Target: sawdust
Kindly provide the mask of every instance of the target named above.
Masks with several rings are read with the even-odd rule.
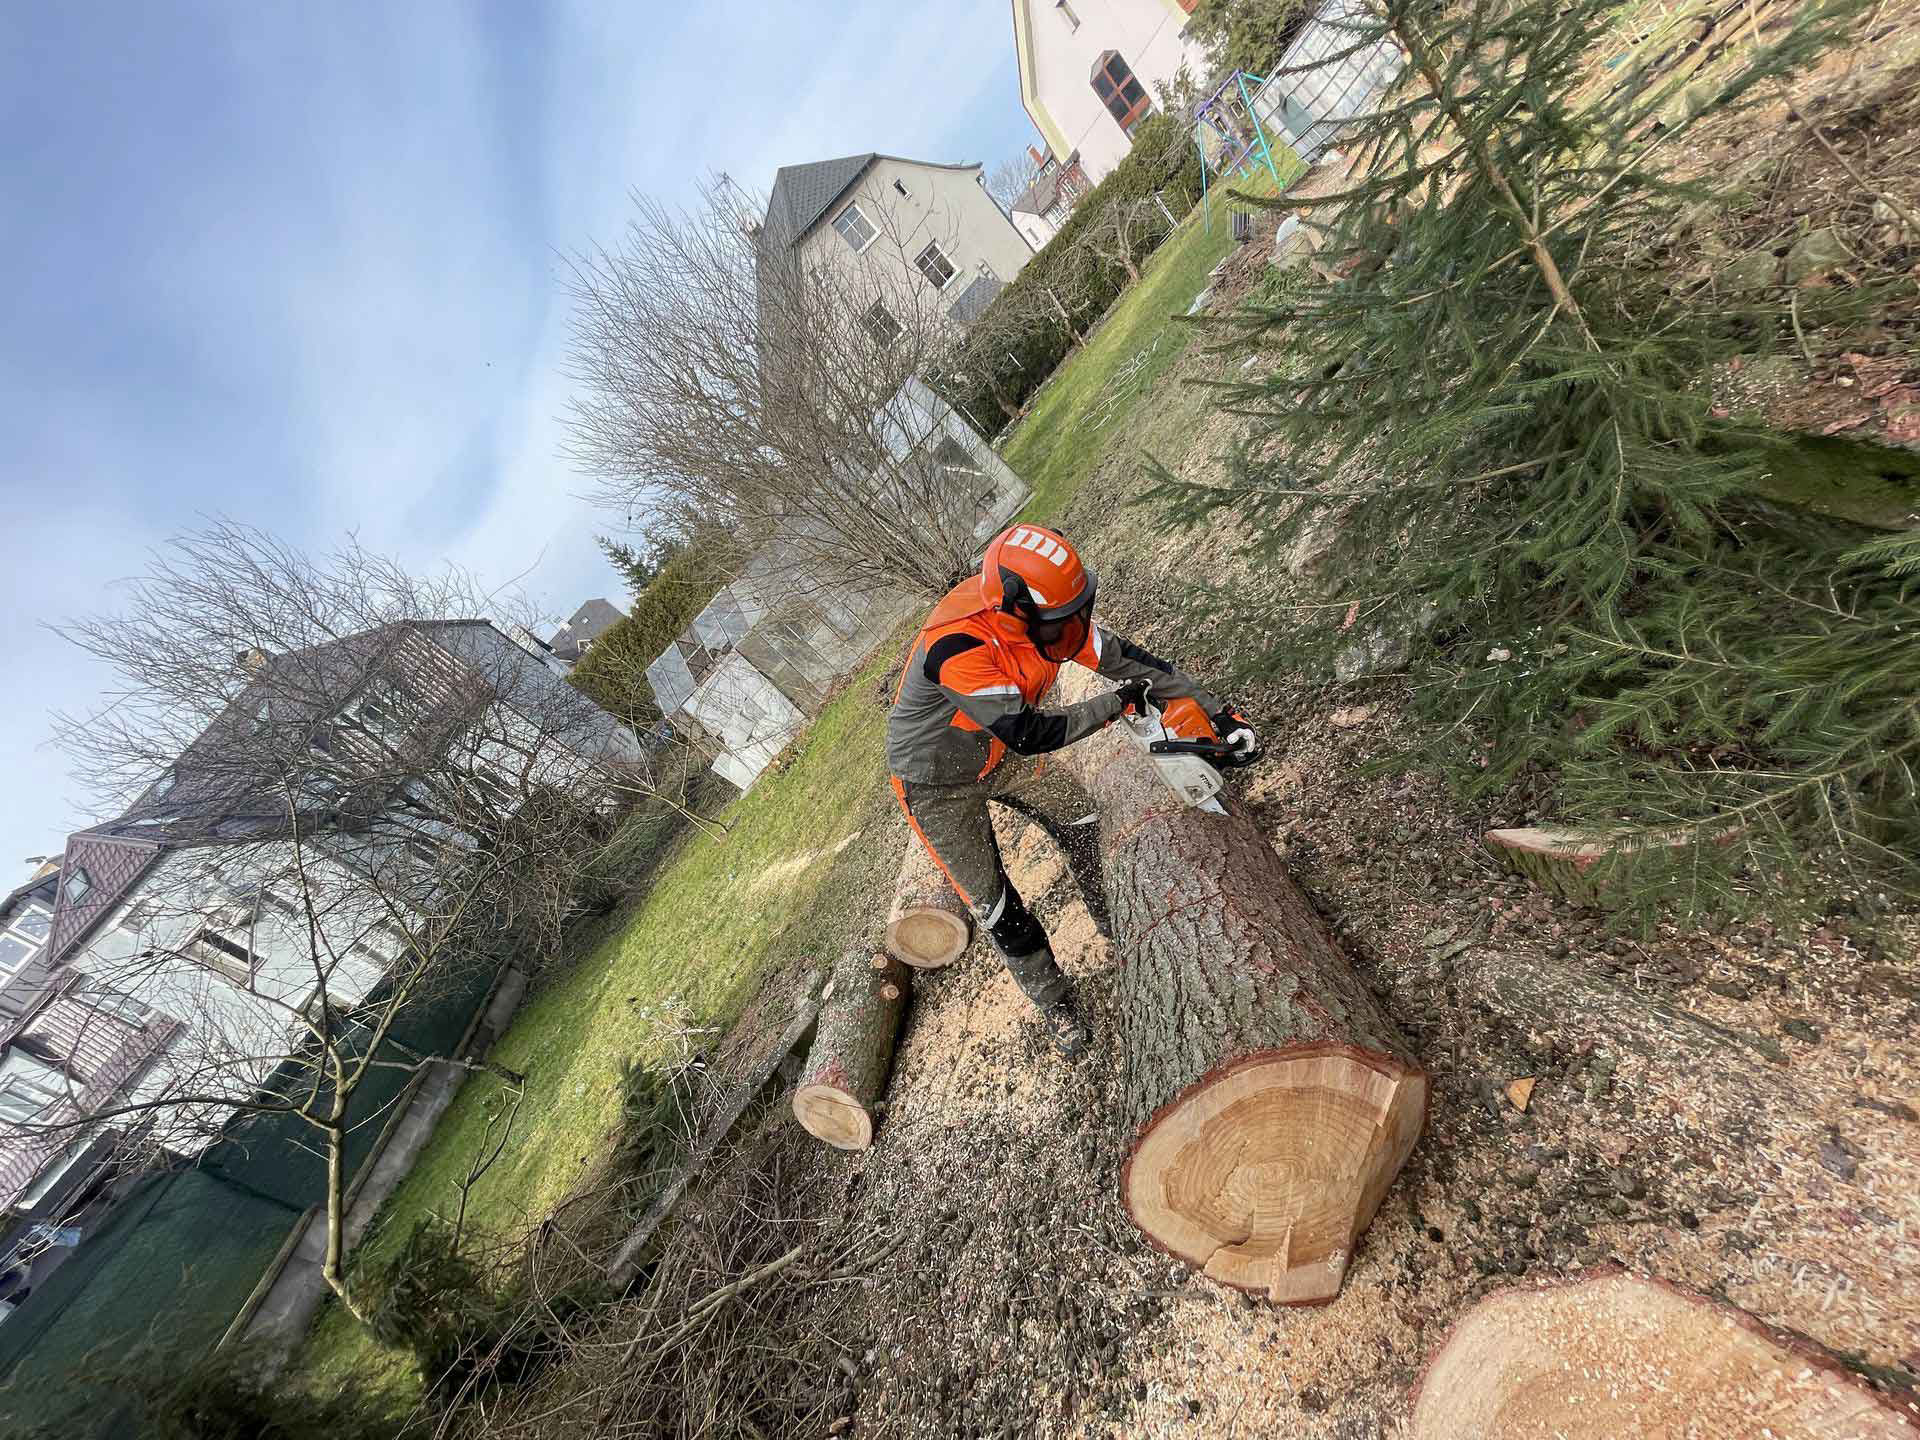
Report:
[[[787,884],[810,867],[837,856],[861,836],[861,830],[855,830],[831,846],[811,849],[767,867],[749,881],[746,893],[757,893],[766,889]]]

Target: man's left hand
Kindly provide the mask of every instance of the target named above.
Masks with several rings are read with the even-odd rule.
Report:
[[[1235,765],[1249,765],[1258,755],[1258,736],[1251,723],[1229,705],[1210,717],[1217,737],[1232,750],[1232,755],[1227,763]]]

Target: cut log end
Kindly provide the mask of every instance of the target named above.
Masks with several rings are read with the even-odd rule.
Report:
[[[828,1084],[817,1083],[804,1086],[795,1091],[792,1106],[797,1120],[808,1133],[827,1144],[843,1150],[864,1150],[872,1144],[874,1130],[873,1116],[862,1102],[842,1088]]]
[[[929,969],[951,964],[965,954],[974,939],[973,915],[917,835],[907,837],[885,930],[885,947],[897,959],[914,968]]]
[[[1131,1218],[1155,1244],[1222,1283],[1286,1304],[1322,1303],[1337,1296],[1356,1240],[1372,1217],[1424,1126],[1428,1088],[1425,1074],[1397,1059],[1339,1045],[1310,1045],[1247,1054],[1208,1073],[1156,1113],[1142,1129],[1122,1178],[1122,1198]]]
[[[894,957],[915,968],[932,969],[949,965],[965,954],[973,941],[971,926],[967,919],[940,910],[911,910],[898,916],[887,927],[885,942],[887,949]]]
[[[1479,1303],[1457,1324],[1435,1354],[1415,1396],[1411,1440],[1448,1440],[1469,1435],[1486,1440],[1605,1440],[1634,1435],[1768,1435],[1781,1440],[1908,1440],[1920,1435],[1886,1399],[1871,1391],[1808,1343],[1770,1331],[1742,1310],[1652,1279],[1610,1272],[1559,1285],[1502,1290]]]

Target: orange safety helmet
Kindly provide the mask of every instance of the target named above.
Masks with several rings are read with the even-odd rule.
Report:
[[[1098,576],[1082,562],[1075,548],[1055,531],[1023,524],[1000,534],[988,545],[982,565],[982,590],[989,605],[1020,622],[1040,654],[1049,661],[1065,662],[1080,652],[1088,640]]]

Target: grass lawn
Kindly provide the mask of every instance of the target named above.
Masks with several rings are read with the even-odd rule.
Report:
[[[1195,331],[1173,318],[1184,313],[1206,283],[1206,278],[1233,247],[1227,186],[1220,185],[1189,214],[1147,262],[1139,282],[1118,299],[1086,344],[1072,354],[1036,394],[1028,413],[1003,447],[1003,458],[1034,490],[1022,518],[1045,522],[1059,517],[1112,440],[1127,433],[1126,411],[1182,353]],[[1275,193],[1272,178],[1263,169],[1247,180],[1230,182],[1232,187],[1263,195]],[[1289,180],[1302,169],[1290,155],[1276,155],[1282,177]]]
[[[822,959],[871,906],[872,870],[891,878],[898,852],[835,860],[836,846],[893,811],[881,778],[884,706],[874,688],[899,648],[889,641],[872,664],[825,709],[779,773],[765,777],[730,809],[730,836],[690,835],[642,899],[571,965],[536,988],[492,1053],[500,1062],[530,1076],[511,1142],[470,1196],[466,1223],[475,1231],[510,1235],[534,1225],[564,1199],[621,1128],[621,1062],[653,1059],[637,1008],[671,1006],[699,1024],[726,1027],[776,967],[803,953]],[[1094,337],[1061,366],[1006,447],[1006,458],[1036,489],[1028,511],[1035,519],[1060,514],[1109,444],[1130,432],[1126,412],[1188,344],[1190,330],[1174,324],[1232,244],[1226,196],[1215,191],[1210,233],[1198,207],[1149,261],[1140,284],[1119,299]],[[452,1215],[458,1188],[503,1101],[500,1081],[479,1074],[467,1083],[357,1254],[363,1262],[393,1250],[420,1217]],[[328,1306],[298,1357],[297,1371],[310,1384],[386,1393],[401,1410],[417,1395],[418,1381],[409,1357],[380,1347],[336,1306]],[[1088,413],[1122,368],[1158,336],[1161,343],[1128,373],[1113,421],[1087,441]]]
[[[510,1145],[471,1193],[467,1224],[477,1231],[511,1234],[540,1221],[561,1201],[619,1130],[621,1062],[649,1059],[647,1027],[633,1017],[639,1006],[670,1004],[701,1024],[727,1026],[777,962],[834,942],[838,930],[818,921],[819,889],[833,866],[834,848],[893,804],[882,780],[883,709],[874,684],[895,657],[892,644],[826,708],[781,772],[767,776],[730,808],[730,836],[690,835],[640,903],[583,956],[530,995],[492,1055],[530,1078]],[[458,1190],[504,1090],[491,1075],[475,1075],[463,1089],[358,1253],[363,1261],[396,1248],[417,1219],[431,1213],[450,1218]],[[300,1355],[299,1368],[310,1381],[384,1391],[404,1406],[418,1388],[409,1358],[376,1345],[338,1306],[328,1306]]]

